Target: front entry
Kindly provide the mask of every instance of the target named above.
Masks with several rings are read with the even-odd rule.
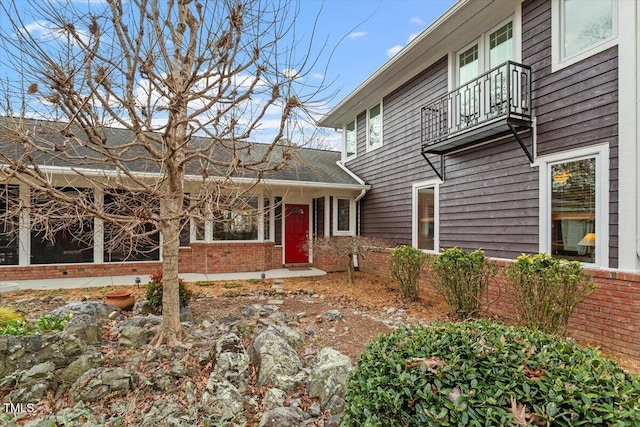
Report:
[[[284,264],[295,263],[307,263],[309,260],[307,250],[305,246],[308,240],[309,234],[309,205],[287,204],[285,206],[285,257]]]

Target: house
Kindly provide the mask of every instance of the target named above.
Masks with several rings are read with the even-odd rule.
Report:
[[[238,199],[242,201],[202,221],[191,220],[183,225],[180,238],[179,267],[181,273],[220,273],[267,270],[285,265],[308,265],[315,261],[305,247],[311,236],[356,235],[356,203],[370,187],[343,166],[338,152],[304,148],[293,150],[283,145],[275,147],[272,158],[290,157],[286,167],[268,171],[259,182],[255,171],[240,169],[233,177],[236,186],[251,186],[251,192]],[[137,251],[131,251],[121,245],[110,245],[113,229],[97,218],[81,221],[77,225],[55,230],[52,238],[31,225],[29,209],[23,210],[19,219],[6,217],[10,206],[36,204],[38,200],[30,186],[7,180],[6,176],[0,183],[0,275],[3,281],[50,278],[148,274],[159,269],[162,258],[159,234],[138,244]],[[80,197],[80,192],[103,203],[105,209],[123,209],[123,203],[115,203],[116,197],[122,196],[122,191],[104,184],[122,179],[114,165],[90,155],[82,145],[69,138],[69,134],[82,135],[81,131],[68,130],[64,123],[2,117],[0,121],[0,151],[9,158],[19,145],[12,142],[12,129],[19,126],[60,150],[78,150],[74,157],[81,161],[78,165],[71,165],[68,157],[40,154],[36,164],[49,175],[54,186],[63,188],[75,197]],[[157,175],[157,164],[146,162],[141,154],[132,151],[128,168],[143,179]],[[116,128],[104,128],[106,143],[121,147],[134,138],[129,131]],[[203,181],[198,163],[187,166],[185,192],[193,191]],[[261,158],[268,146],[263,144],[247,144],[236,152],[243,160]],[[127,198],[124,215],[135,215],[136,208],[145,205],[139,194]],[[229,155],[221,145],[214,154],[222,159]],[[75,173],[81,165],[82,175]],[[209,181],[217,176],[212,171]]]
[[[469,250],[483,248],[488,256],[505,263],[523,253],[544,253],[581,262],[600,287],[578,310],[572,325],[574,335],[636,356],[640,355],[640,251],[639,142],[640,8],[637,2],[622,0],[526,0],[522,1],[460,0],[323,117],[319,126],[343,130],[342,160],[346,167],[372,187],[359,202],[361,235],[387,238],[434,253],[454,245]],[[378,260],[367,267],[378,271],[383,263]]]

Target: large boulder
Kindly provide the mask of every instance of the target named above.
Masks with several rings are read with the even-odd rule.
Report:
[[[137,383],[139,379],[135,371],[129,368],[100,368],[91,369],[78,378],[70,390],[70,397],[75,400],[80,400],[86,402],[94,402],[102,399],[107,396],[126,395],[133,387]]]
[[[351,361],[349,357],[332,348],[323,348],[318,354],[316,363],[309,374],[308,385],[307,385],[309,396],[314,397],[319,397],[323,409],[328,410],[334,413],[340,413],[344,408],[344,397],[346,393],[349,376],[352,369]]]
[[[44,398],[48,391],[55,392],[58,386],[57,380],[54,374],[55,365],[51,362],[45,362],[34,366],[27,371],[24,375],[22,375],[14,388],[8,395],[8,399],[12,402],[34,403]]]
[[[119,342],[120,344],[131,348],[135,348],[143,346],[150,342],[154,335],[153,331],[142,327],[134,326],[125,326],[120,333]]]
[[[93,316],[88,314],[80,314],[72,317],[67,323],[64,328],[64,330],[76,336],[88,344],[97,344],[101,342],[102,325],[100,320]]]
[[[298,407],[278,407],[265,411],[263,414],[258,427],[299,427],[304,419],[304,413]]]
[[[64,383],[73,384],[78,378],[91,369],[101,367],[103,363],[103,359],[101,355],[97,353],[88,353],[80,356],[60,372],[60,378]]]
[[[119,312],[119,308],[96,301],[89,301],[85,302],[73,302],[53,310],[52,314],[59,317],[64,317],[67,313],[71,313],[74,315],[87,314],[101,319],[106,318],[114,311]]]
[[[18,370],[24,370],[45,362],[52,362],[56,368],[66,367],[85,351],[86,346],[83,341],[65,331],[40,335],[18,336],[0,335],[0,377],[7,376]]]
[[[205,389],[200,400],[200,408],[211,420],[217,422],[234,420],[242,414],[244,410],[244,401],[242,396],[236,387],[228,381],[220,378],[211,373]]]
[[[250,360],[242,341],[237,335],[232,333],[221,336],[216,342],[215,364],[212,373],[220,378],[226,379],[235,386],[236,386],[241,393],[245,391],[248,385],[249,373],[249,364]]]
[[[263,386],[268,384],[279,385],[278,376],[292,376],[297,374],[302,369],[303,364],[298,355],[288,340],[295,334],[290,333],[289,328],[269,326],[255,338],[250,349],[251,357],[253,363],[258,369],[258,385]]]

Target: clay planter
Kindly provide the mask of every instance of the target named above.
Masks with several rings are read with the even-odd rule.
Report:
[[[105,294],[105,304],[106,304],[120,308],[121,310],[128,311],[132,309],[135,303],[135,299],[131,291],[127,290],[115,290]]]

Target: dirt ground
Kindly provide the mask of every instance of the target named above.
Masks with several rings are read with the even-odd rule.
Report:
[[[255,303],[266,304],[271,300],[281,300],[280,310],[292,316],[296,316],[303,327],[310,326],[315,329],[314,341],[308,344],[314,348],[331,346],[348,355],[356,361],[368,342],[379,334],[391,330],[383,321],[403,322],[441,320],[447,319],[447,305],[430,289],[422,289],[420,300],[409,302],[402,298],[396,284],[389,279],[358,272],[352,285],[348,284],[346,273],[331,273],[324,276],[281,279],[283,293],[273,294],[273,280],[243,280],[186,284],[195,294],[190,306],[195,322],[226,317],[241,317],[239,309]],[[103,298],[105,293],[115,289],[115,287],[102,287],[67,290],[21,291],[0,294],[0,306],[9,305],[28,311],[28,316],[33,317],[51,310],[67,302]],[[640,374],[640,361],[607,351],[603,352],[620,363],[623,368],[635,374]],[[327,321],[322,314],[332,309],[338,309],[344,316],[340,322]],[[145,300],[145,287],[133,285],[127,289],[132,290],[137,300]],[[400,316],[402,309],[407,317]]]

